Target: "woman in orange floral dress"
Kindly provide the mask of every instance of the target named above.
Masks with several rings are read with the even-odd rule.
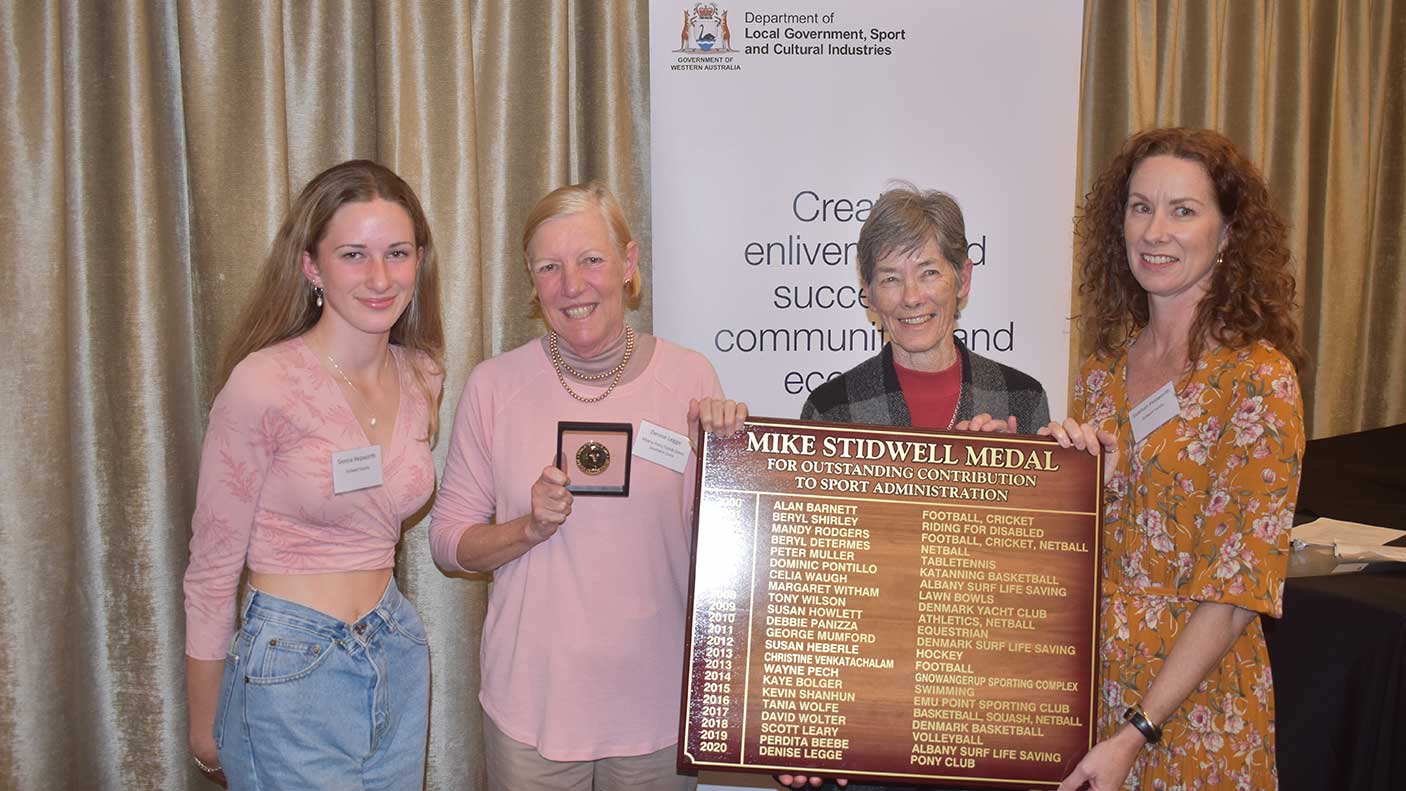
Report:
[[[1107,455],[1101,620],[1098,742],[1059,789],[1277,789],[1272,677],[1259,614],[1279,617],[1304,436],[1296,371],[1304,356],[1291,315],[1294,294],[1284,222],[1271,207],[1267,188],[1254,166],[1222,135],[1207,130],[1157,129],[1135,135],[1095,183],[1078,221],[1085,318],[1095,346],[1075,385],[1073,417],[1041,430],[1067,445]]]

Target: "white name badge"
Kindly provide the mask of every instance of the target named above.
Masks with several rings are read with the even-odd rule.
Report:
[[[1135,442],[1140,442],[1161,426],[1179,414],[1180,408],[1173,381],[1169,381],[1133,408],[1130,415],[1131,426]]]
[[[365,447],[332,453],[332,469],[334,493],[340,494],[382,485],[382,453],[380,445],[371,445]]]
[[[682,434],[641,419],[639,435],[634,442],[633,455],[660,465],[680,473],[684,471],[691,448],[688,438]]]

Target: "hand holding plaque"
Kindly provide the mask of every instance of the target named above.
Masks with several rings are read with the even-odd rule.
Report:
[[[689,426],[689,439],[696,453],[698,440],[702,434],[715,434],[721,436],[731,436],[741,431],[749,415],[749,410],[745,402],[721,398],[705,398],[690,400],[686,418]]]
[[[633,425],[626,423],[606,423],[559,421],[556,464],[569,478],[566,489],[575,495],[586,496],[628,496],[633,438]]]

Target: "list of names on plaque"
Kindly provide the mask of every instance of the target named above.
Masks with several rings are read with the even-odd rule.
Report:
[[[856,428],[833,443],[806,432],[811,424],[769,421],[749,425],[747,435],[718,448],[702,479],[682,747],[691,765],[822,772],[926,782],[978,779],[1037,787],[1057,783],[1091,744],[1094,603],[1097,550],[1097,492],[1046,494],[1052,474],[1075,460],[1027,437],[1025,445],[968,447],[966,436],[923,443],[876,439],[873,447],[858,441],[877,433]]]
[[[766,615],[759,696],[761,725],[757,749],[758,758],[800,762],[843,761],[851,744],[844,732],[856,692],[846,688],[846,669],[863,667],[894,668],[894,659],[876,655],[877,636],[867,629],[865,611],[879,599],[878,565],[870,560],[870,532],[859,524],[857,505],[819,500],[791,500],[770,498]]]

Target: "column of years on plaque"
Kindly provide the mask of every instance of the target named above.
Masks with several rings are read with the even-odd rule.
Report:
[[[696,761],[738,763],[743,743],[743,718],[750,619],[749,607],[756,531],[754,497],[734,498],[716,498],[704,504],[706,523],[718,528],[699,535],[697,568],[702,570],[695,582],[693,619],[694,669],[690,693],[695,703],[688,739]]]
[[[1079,626],[1060,622],[1060,613],[1071,608],[1068,580],[1088,566],[1090,547],[1079,537],[1079,515],[1035,514],[1008,509],[750,493],[727,499],[737,515],[730,535],[700,536],[700,554],[732,546],[731,572],[700,583],[695,592],[695,672],[692,691],[702,716],[695,719],[689,740],[698,761],[786,766],[849,766],[882,756],[884,765],[933,775],[948,769],[969,776],[1008,763],[1063,765],[1085,737],[1088,713],[1079,706],[1081,667]],[[894,732],[893,722],[908,723],[902,743],[865,740],[868,733]],[[876,538],[870,525],[910,525]]]

